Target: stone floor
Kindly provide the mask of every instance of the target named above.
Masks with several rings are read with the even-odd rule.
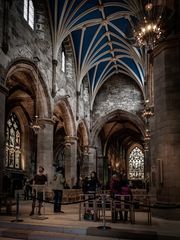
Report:
[[[95,240],[102,239],[144,239],[158,239],[163,240],[180,239],[180,221],[171,221],[152,217],[152,224],[148,226],[146,213],[137,213],[136,218],[136,224],[117,222],[119,223],[112,223],[110,219],[110,213],[107,211],[105,223],[102,218],[97,222],[86,220],[79,221],[79,208],[78,204],[70,205],[63,205],[62,209],[64,213],[53,214],[53,205],[48,203],[44,205],[45,214],[41,216],[30,217],[29,214],[31,210],[31,200],[26,201],[21,201],[19,207],[19,215],[14,214],[10,216],[1,213],[0,218],[0,240],[3,239],[49,239],[47,240],[56,239],[91,239]],[[14,205],[14,211],[17,209]]]

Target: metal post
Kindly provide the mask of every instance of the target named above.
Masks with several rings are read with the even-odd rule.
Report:
[[[105,213],[106,201],[106,194],[102,194],[101,198],[102,196],[102,204],[103,218],[103,225],[101,226],[96,227],[99,229],[107,230],[105,229],[111,229],[111,227],[107,226],[106,225]]]
[[[20,219],[19,218],[19,192],[17,192],[16,199],[16,219],[11,221],[12,222],[21,222],[24,220]]]

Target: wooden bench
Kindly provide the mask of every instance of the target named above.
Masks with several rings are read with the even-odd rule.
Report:
[[[62,202],[66,203],[79,201],[81,199],[82,189],[63,189],[63,197]]]

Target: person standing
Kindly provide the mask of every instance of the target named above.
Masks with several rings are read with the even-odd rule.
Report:
[[[32,201],[33,199],[32,205],[32,209],[30,215],[30,216],[34,215],[34,212],[36,204],[36,200],[38,200],[38,215],[41,215],[41,209],[43,201],[43,189],[46,184],[47,186],[47,177],[44,173],[44,168],[41,166],[39,166],[39,170],[38,174],[35,175],[33,179],[32,192],[33,190],[32,195]],[[35,185],[42,185],[42,188],[38,186],[37,189]]]
[[[94,171],[92,171],[90,175],[90,177],[88,191],[92,192],[96,192],[100,187],[100,185],[97,175],[98,174]]]
[[[121,183],[121,187],[120,192],[121,195],[125,195],[124,199],[125,203],[124,207],[125,207],[124,215],[121,211],[120,214],[120,220],[123,220],[125,223],[128,219],[128,212],[131,206],[130,207],[130,203],[127,202],[131,202],[132,198],[132,193],[131,189],[129,185],[128,178],[127,180],[126,175],[123,175]]]
[[[62,200],[63,192],[64,187],[65,179],[62,172],[62,168],[58,167],[56,171],[56,174],[54,175],[53,184],[52,188],[54,193],[54,212],[57,213],[61,213],[59,212],[63,213],[63,211],[61,211],[61,204]]]
[[[110,184],[110,192],[111,196],[116,203],[116,201],[118,202],[120,200],[118,195],[120,195],[120,176],[116,173],[114,174],[113,174]],[[118,211],[117,210],[116,208],[120,208],[120,205],[122,204],[118,203],[119,204],[115,203],[115,211],[113,211],[112,216],[112,218],[113,222],[117,222],[118,218],[118,212],[120,215],[122,214]]]

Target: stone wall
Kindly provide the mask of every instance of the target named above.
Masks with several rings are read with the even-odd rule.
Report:
[[[80,119],[85,119],[87,126],[90,127],[90,103],[89,88],[88,79],[85,77],[83,80],[81,87],[81,90],[79,100],[79,115]]]
[[[139,112],[139,110],[142,110],[143,97],[139,87],[135,84],[136,83],[126,76],[122,75],[116,75],[112,77],[101,87],[99,91],[97,96],[96,96],[93,108],[93,121],[95,121],[101,117],[106,115],[111,112],[117,109],[121,110],[128,111],[135,114]]]
[[[51,88],[52,70],[52,55],[51,40],[49,26],[47,17],[47,13],[45,13],[46,9],[39,9],[35,10],[36,17],[35,19],[39,22],[41,18],[41,32],[38,25],[36,21],[34,30],[30,27],[26,21],[23,16],[23,0],[16,0],[18,1],[13,1],[9,8],[9,13],[8,11],[9,16],[6,20],[8,23],[8,43],[9,49],[6,55],[0,47],[0,54],[1,64],[5,69],[13,62],[18,59],[22,59],[24,58],[33,61],[33,57],[37,56],[40,60],[39,67],[44,80],[46,82],[47,86]],[[2,45],[3,37],[3,4],[1,0],[0,5],[0,42]],[[43,12],[44,10],[44,17],[42,17]],[[41,17],[38,18],[39,14]]]
[[[72,46],[71,42],[69,38],[66,38],[63,43],[63,45],[65,52],[66,64],[65,68],[65,72],[63,72],[61,68],[62,64],[61,58],[61,53],[62,47],[60,50],[58,56],[57,75],[56,81],[57,98],[58,100],[58,95],[61,96],[68,95],[70,96],[69,101],[72,111],[74,114],[75,117],[76,109],[76,80],[75,73],[74,56],[72,50]],[[56,102],[56,97],[55,100]]]

